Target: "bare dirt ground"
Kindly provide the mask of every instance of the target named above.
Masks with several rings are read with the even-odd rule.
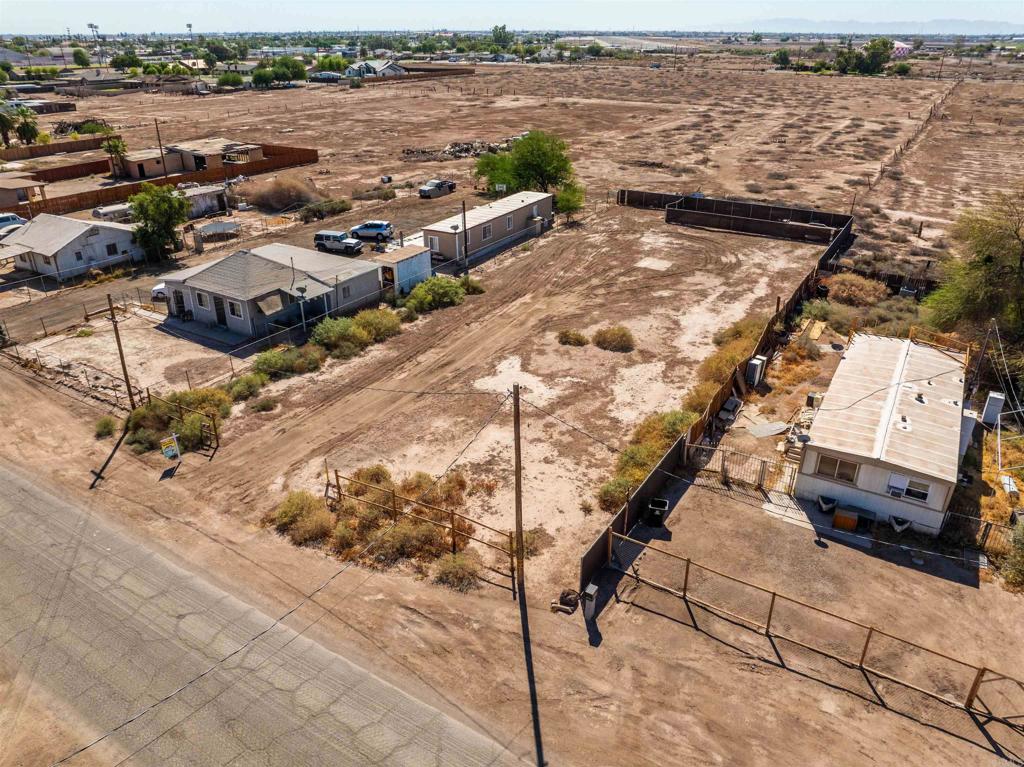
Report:
[[[512,382],[524,385],[525,526],[546,528],[555,542],[527,563],[542,721],[553,763],[605,763],[626,753],[639,763],[978,763],[986,754],[975,746],[747,655],[714,636],[613,607],[588,639],[580,620],[547,615],[546,602],[577,581],[578,556],[607,519],[580,506],[606,476],[616,456],[634,425],[653,410],[677,406],[719,328],[788,294],[816,260],[819,247],[665,225],[659,213],[609,206],[607,193],[619,187],[728,194],[845,210],[878,163],[912,135],[949,83],[728,72],[673,72],[611,67],[562,69],[507,67],[463,79],[349,91],[328,86],[201,99],[136,95],[80,102],[79,111],[117,124],[133,150],[153,144],[151,117],[159,116],[165,142],[214,135],[319,148],[321,165],[289,170],[337,196],[373,186],[384,172],[414,184],[442,174],[460,182],[457,195],[425,202],[404,194],[391,203],[369,203],[336,219],[247,238],[239,246],[275,240],[308,246],[315,229],[346,226],[365,218],[388,218],[406,232],[448,215],[472,194],[471,161],[404,162],[403,147],[439,148],[454,140],[503,138],[534,128],[551,129],[567,139],[591,202],[582,227],[561,228],[474,269],[488,291],[457,307],[426,316],[363,357],[270,387],[283,405],[270,414],[241,413],[226,423],[223,446],[211,461],[192,455],[171,482],[156,483],[166,464],[155,457],[117,456],[94,502],[235,591],[272,609],[288,606],[338,564],[318,551],[295,549],[255,523],[289,488],[321,489],[323,464],[344,470],[380,460],[399,472],[443,470],[454,458],[469,475],[497,480],[494,496],[472,496],[467,511],[500,528],[511,524],[511,428],[508,403],[478,435]],[[385,675],[495,733],[526,757],[532,749],[517,616],[506,593],[494,588],[459,597],[401,571],[381,573],[356,568],[324,600],[345,609],[316,629],[319,640],[355,648]],[[5,456],[79,492],[107,450],[90,436],[93,412],[4,372]],[[766,528],[754,548],[742,532],[775,521],[758,509],[747,527],[715,528],[712,516],[687,536],[744,569],[776,572],[775,531]],[[853,551],[824,578],[837,582],[814,597],[856,599],[856,584],[874,579],[858,609],[871,613],[871,595],[893,579],[873,558]],[[956,614],[965,597],[942,580],[921,578],[891,595],[876,619],[886,621],[919,599],[933,600],[935,614]],[[593,330],[610,323],[625,323],[637,336],[638,350],[626,355],[557,345],[558,329]],[[979,656],[1010,627],[1016,608],[1000,597],[995,635],[982,612],[984,590],[970,598],[976,629],[955,629],[960,644]],[[922,642],[947,630],[938,621],[919,621]],[[788,555],[814,561],[801,541]],[[62,454],[65,443],[86,446],[69,459]],[[573,430],[535,405],[585,430]]]

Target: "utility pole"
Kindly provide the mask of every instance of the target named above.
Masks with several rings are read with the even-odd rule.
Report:
[[[522,514],[522,468],[521,445],[520,410],[520,397],[519,384],[513,384],[514,447],[515,479],[515,515],[516,537],[515,545],[516,555],[516,578],[520,595],[522,595],[525,583],[524,572],[524,536]]]
[[[469,240],[466,219],[466,204],[464,199],[462,202],[462,222],[464,246],[464,265],[468,273],[468,262],[469,254],[468,250],[469,246]]]
[[[168,172],[165,160],[163,148],[159,129],[158,118],[154,118],[154,122],[158,144],[161,161],[161,165],[163,169],[164,175],[166,177],[168,176]]]
[[[118,322],[115,313],[111,294],[107,294],[110,319],[113,325],[114,333],[118,352],[129,401],[132,410],[136,409],[136,405],[132,388],[127,369],[126,362],[119,333]]]

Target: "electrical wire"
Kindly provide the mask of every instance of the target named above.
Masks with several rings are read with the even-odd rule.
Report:
[[[170,700],[202,679],[266,635],[325,589],[395,528],[399,521],[397,518],[362,549],[312,591],[304,595],[301,600],[266,627],[249,638],[236,648],[215,661],[204,670],[191,678],[173,691],[153,702],[117,725],[53,763],[51,767],[62,765],[113,735]],[[458,462],[487,426],[491,423],[512,395],[508,393],[444,470],[419,497],[421,501]],[[220,697],[242,679],[236,679],[215,696],[166,729],[116,764],[122,764],[139,753],[172,729]],[[245,673],[242,678],[256,671],[277,654],[315,625],[330,612],[325,607],[321,615],[275,650],[257,666]],[[372,570],[366,578],[341,598],[340,602],[348,597],[375,575]]]

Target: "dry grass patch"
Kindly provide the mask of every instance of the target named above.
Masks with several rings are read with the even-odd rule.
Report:
[[[557,335],[558,343],[562,345],[581,347],[586,346],[589,342],[586,336],[582,333],[576,330],[560,330]]]
[[[600,329],[593,335],[593,343],[598,347],[604,350],[625,353],[633,351],[636,345],[632,334],[625,326],[617,325]]]
[[[829,291],[829,299],[846,305],[862,307],[873,306],[889,297],[889,291],[883,283],[852,273],[842,273],[832,277],[825,281]]]

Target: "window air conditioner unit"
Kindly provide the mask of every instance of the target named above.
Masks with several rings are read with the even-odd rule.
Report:
[[[755,387],[761,383],[764,378],[765,372],[767,365],[767,358],[762,355],[756,355],[747,364],[745,376],[746,382],[751,386]]]

